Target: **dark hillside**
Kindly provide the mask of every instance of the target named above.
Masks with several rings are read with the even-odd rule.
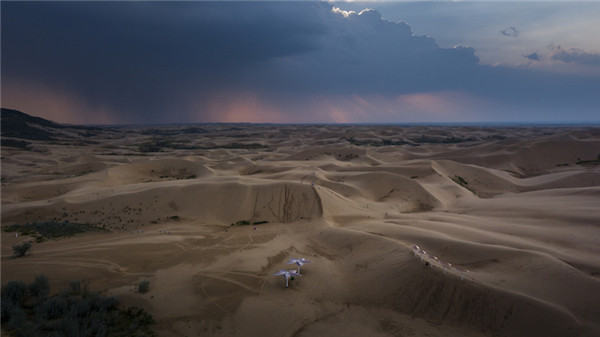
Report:
[[[63,125],[41,118],[32,116],[16,110],[1,108],[1,128],[2,138],[15,138],[46,141],[50,140],[54,140],[58,137],[63,137],[67,136],[60,130],[70,129],[80,131],[87,133],[94,130],[98,130],[100,128],[80,126]],[[89,134],[81,134],[85,136]]]

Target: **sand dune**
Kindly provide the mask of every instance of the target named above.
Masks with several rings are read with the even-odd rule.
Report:
[[[104,183],[107,186],[116,186],[146,182],[177,179],[193,179],[207,176],[213,174],[210,170],[204,166],[187,160],[179,159],[160,159],[149,161],[145,160],[115,167],[108,169],[107,177]]]
[[[596,159],[600,151],[600,130],[594,127],[534,128],[457,127],[205,125],[200,133],[181,125],[159,128],[127,127],[102,130],[89,139],[98,144],[60,144],[35,141],[25,149],[2,147],[2,225],[51,220],[90,224],[110,230],[37,243],[24,258],[11,259],[11,246],[26,239],[2,232],[2,285],[12,279],[32,280],[39,272],[48,274],[56,291],[73,279],[86,279],[92,288],[116,296],[123,304],[143,307],[155,317],[158,336],[329,336],[336,333],[352,336],[595,336],[600,335],[600,170]],[[293,256],[312,260],[286,290],[283,278],[270,275],[279,269],[296,267],[285,263]],[[135,292],[135,284],[144,278],[150,280],[150,290],[146,295]],[[159,139],[160,150],[147,153],[138,145]]]

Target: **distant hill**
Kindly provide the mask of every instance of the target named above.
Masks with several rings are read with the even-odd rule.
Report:
[[[1,108],[1,129],[2,137],[9,137],[36,140],[53,140],[55,135],[41,128],[44,127],[58,129],[62,128],[62,126],[53,122],[42,118],[31,116],[16,110]]]
[[[98,130],[98,128],[77,126],[63,125],[38,117],[31,116],[22,112],[16,110],[1,108],[1,136],[3,139],[3,145],[6,145],[4,138],[15,138],[32,140],[49,141],[54,140],[58,137],[65,138],[71,138],[62,131],[68,129],[88,132],[92,130]]]

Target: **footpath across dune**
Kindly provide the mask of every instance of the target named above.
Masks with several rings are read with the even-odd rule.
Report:
[[[358,336],[600,336],[600,127],[472,127],[333,125],[312,126],[202,125],[203,133],[192,133],[187,126],[97,128],[80,137],[75,128],[67,138],[56,133],[54,141],[29,140],[25,147],[2,146],[2,286],[11,280],[32,281],[36,275],[45,274],[52,280],[52,292],[58,292],[73,280],[84,280],[92,290],[116,297],[122,305],[142,307],[157,320],[153,328],[158,336],[327,336],[338,334]],[[91,226],[94,230],[53,239],[31,231],[18,231],[26,224],[31,228],[42,224]],[[298,270],[289,258],[305,258],[310,261],[287,285],[277,270]],[[23,257],[13,258],[12,246],[31,240],[32,247]],[[146,294],[136,290],[142,280],[150,282]]]

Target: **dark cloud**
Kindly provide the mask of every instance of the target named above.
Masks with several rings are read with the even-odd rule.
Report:
[[[563,48],[559,45],[551,45],[549,47],[551,51],[549,58],[553,60],[568,63],[575,63],[585,65],[600,66],[600,54],[598,53],[587,52],[579,49],[573,48]]]
[[[2,61],[3,77],[7,79],[26,79],[66,87],[94,104],[108,104],[139,117],[156,116],[156,120],[176,102],[185,98],[187,90],[208,90],[217,86],[229,86],[247,69],[276,58],[313,51],[318,48],[316,42],[325,29],[316,5],[275,3],[263,6],[246,3],[174,3],[150,2],[54,2],[42,3],[24,2],[6,3],[2,2]]]
[[[448,88],[456,85],[455,79],[466,69],[476,67],[479,61],[471,48],[457,46],[449,49],[440,48],[431,37],[413,35],[411,27],[402,22],[396,23],[383,20],[377,11],[367,10],[357,13],[350,13],[345,16],[338,12],[328,10],[326,19],[327,25],[327,35],[322,37],[318,53],[301,54],[283,58],[272,64],[270,78],[278,78],[279,89],[312,92],[321,92],[325,90],[338,93],[371,92],[383,93],[390,92],[407,92]]]
[[[538,53],[536,52],[532,52],[534,53],[527,54],[522,56],[530,60],[535,61],[539,61],[540,59],[540,57]]]
[[[378,11],[346,12],[320,2],[27,2],[2,2],[2,81],[4,102],[24,101],[35,95],[39,104],[77,111],[95,121],[92,110],[108,116],[101,120],[142,123],[233,120],[243,112],[256,114],[256,120],[265,115],[298,122],[329,121],[319,115],[320,107],[336,116],[341,114],[339,106],[365,114],[365,122],[371,112],[377,121],[377,112],[394,114],[403,109],[413,111],[443,109],[451,103],[456,105],[452,111],[475,108],[459,105],[457,97],[486,109],[484,102],[513,109],[529,106],[554,108],[574,103],[563,101],[556,93],[566,89],[573,91],[569,97],[581,97],[578,103],[584,108],[599,100],[587,93],[599,84],[588,79],[541,76],[530,71],[480,65],[474,48],[462,46],[442,49],[432,37],[414,35],[408,23],[384,21]],[[568,56],[590,61],[589,54],[560,49],[554,54],[564,63]],[[502,33],[518,34],[517,30],[512,27]],[[219,114],[229,112],[227,119]]]
[[[508,37],[518,37],[520,32],[514,27],[510,27],[501,31],[501,34]]]
[[[540,61],[553,62],[557,61],[561,63],[565,63],[595,67],[600,66],[600,53],[596,53],[574,48],[564,48],[559,45],[549,45],[548,47],[549,53],[547,52],[540,54],[539,52],[535,52],[528,54],[522,56],[533,61]]]

